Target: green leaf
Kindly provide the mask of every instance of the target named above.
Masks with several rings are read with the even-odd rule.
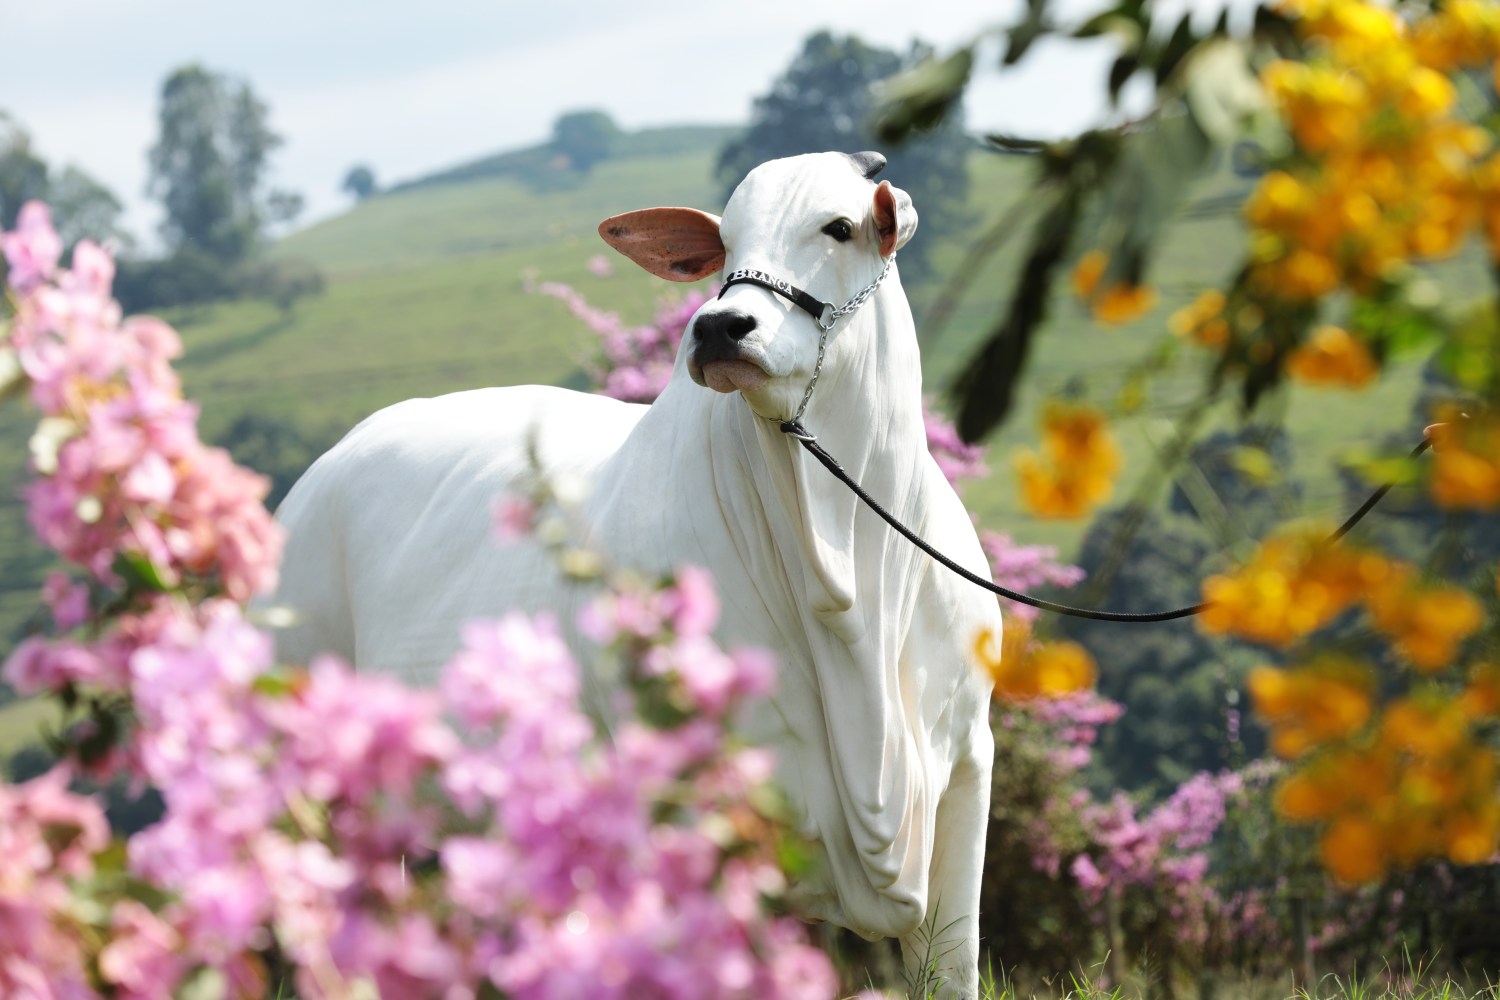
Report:
[[[1129,79],[1140,67],[1141,63],[1139,57],[1135,53],[1127,52],[1122,54],[1113,62],[1108,75],[1108,92],[1112,103],[1117,103],[1120,91]]]
[[[1020,61],[1036,39],[1049,32],[1051,28],[1046,17],[1047,0],[1028,0],[1026,14],[1022,21],[1009,31],[1007,48],[1002,60],[1002,66],[1011,66]]]
[[[1439,365],[1446,374],[1462,387],[1486,395],[1500,395],[1500,348],[1500,321],[1493,301],[1486,300],[1471,308],[1455,323],[1437,357]]]
[[[163,593],[173,589],[162,573],[142,552],[125,551],[117,554],[112,566],[114,573],[123,579],[129,590]]]
[[[961,98],[971,75],[973,63],[973,50],[971,46],[960,49],[943,59],[928,58],[911,69],[887,80],[877,90],[876,134],[882,141],[900,142],[913,132],[929,129],[940,123],[953,109]]]
[[[298,685],[297,677],[292,672],[268,672],[259,676],[252,682],[251,689],[255,693],[275,698],[287,697],[296,690]]]
[[[1173,33],[1159,51],[1155,60],[1155,74],[1157,85],[1162,86],[1199,41],[1192,31],[1191,22],[1191,14],[1184,14],[1178,23]]]
[[[1281,475],[1273,457],[1266,449],[1254,446],[1242,446],[1234,449],[1230,454],[1231,465],[1238,473],[1251,482],[1262,486],[1279,482]]]
[[[1422,474],[1421,463],[1409,455],[1394,455],[1359,452],[1351,455],[1344,464],[1370,486],[1404,486],[1420,482]]]

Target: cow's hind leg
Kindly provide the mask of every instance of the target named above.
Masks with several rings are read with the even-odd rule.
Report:
[[[977,741],[976,756],[959,762],[937,810],[938,845],[932,861],[927,914],[921,927],[901,939],[903,959],[911,997],[971,1000],[979,996],[979,952],[978,915],[986,828],[989,809],[992,739],[986,727]]]

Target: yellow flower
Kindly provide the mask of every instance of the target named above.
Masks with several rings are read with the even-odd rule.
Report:
[[[1101,412],[1094,407],[1053,402],[1044,411],[1042,437],[1042,456],[1024,448],[1013,458],[1024,504],[1033,515],[1044,517],[1078,517],[1112,493],[1114,478],[1121,466],[1121,457]]]
[[[979,664],[994,679],[994,697],[1009,700],[1023,700],[1038,697],[1058,697],[1080,691],[1092,686],[1097,675],[1097,668],[1092,657],[1081,645],[1071,642],[1033,643],[1029,626],[1023,619],[1008,619],[1004,631],[1004,640],[997,643],[992,630],[983,630],[975,641],[974,652]]]
[[[1050,697],[1057,697],[1085,690],[1093,686],[1097,677],[1097,667],[1094,660],[1084,647],[1073,641],[1058,641],[1043,644],[1034,652],[1032,666],[1035,672],[1040,693]]]
[[[1373,588],[1367,596],[1366,602],[1375,626],[1391,637],[1398,652],[1420,670],[1431,673],[1442,670],[1451,664],[1461,643],[1478,629],[1483,622],[1483,608],[1474,597],[1461,589],[1449,586],[1423,587],[1415,583],[1412,572],[1402,569],[1383,585]]]
[[[1457,702],[1435,697],[1416,699],[1408,697],[1400,699],[1386,708],[1381,723],[1381,739],[1393,748],[1409,752],[1425,758],[1446,757],[1468,741],[1467,719]]]
[[[1206,608],[1200,619],[1202,629],[1214,633],[1229,633],[1271,646],[1284,646],[1319,629],[1355,603],[1366,589],[1384,580],[1391,570],[1384,559],[1347,545],[1329,545],[1316,529],[1294,529],[1266,539],[1249,562],[1231,573],[1211,577],[1202,585]]]
[[[1358,388],[1367,384],[1379,374],[1375,361],[1362,341],[1339,327],[1326,324],[1314,330],[1309,340],[1294,350],[1288,358],[1286,365],[1288,371],[1293,377],[1310,384]]]
[[[1342,657],[1327,656],[1309,665],[1292,670],[1263,666],[1252,671],[1248,679],[1248,687],[1257,711],[1272,729],[1271,744],[1274,751],[1283,758],[1295,758],[1322,744],[1345,738],[1363,728],[1370,718],[1373,706],[1369,671],[1362,663]]]

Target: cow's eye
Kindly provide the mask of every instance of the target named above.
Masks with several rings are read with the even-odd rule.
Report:
[[[837,219],[823,227],[822,232],[841,243],[846,242],[853,238],[854,232],[852,223],[846,219]]]

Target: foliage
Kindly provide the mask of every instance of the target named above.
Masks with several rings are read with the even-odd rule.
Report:
[[[49,166],[32,147],[30,135],[8,115],[0,111],[0,229],[10,229],[16,225],[22,207],[28,200],[43,200],[51,203],[57,227],[67,246],[86,237],[98,242],[109,241],[126,244],[131,242],[118,223],[124,209],[117,197],[100,183],[75,166],[69,164],[58,171]]]
[[[170,251],[191,246],[223,265],[243,260],[256,245],[268,225],[289,221],[300,212],[301,197],[284,192],[263,190],[270,156],[283,140],[269,127],[269,110],[248,85],[194,64],[177,69],[162,83],[158,139],[150,153],[150,193],[161,200],[165,210],[161,233]]]
[[[972,440],[1004,418],[1052,282],[1071,256],[1074,291],[1102,324],[1144,315],[1155,299],[1147,275],[1157,228],[1212,147],[1256,129],[1263,173],[1243,206],[1248,236],[1238,271],[1173,316],[1169,327],[1206,358],[1203,392],[1160,462],[1169,471],[1188,453],[1198,420],[1210,403],[1233,392],[1246,414],[1292,382],[1355,389],[1372,383],[1397,353],[1431,347],[1465,399],[1440,402],[1429,415],[1434,455],[1421,474],[1433,503],[1446,510],[1493,512],[1500,504],[1500,343],[1487,309],[1443,312],[1415,265],[1453,254],[1476,232],[1500,258],[1500,155],[1495,152],[1496,79],[1472,71],[1500,64],[1500,8],[1483,0],[1385,7],[1359,0],[1293,0],[1257,10],[1252,35],[1232,38],[1226,16],[1203,35],[1185,14],[1168,36],[1152,28],[1153,7],[1129,0],[1070,30],[1059,27],[1039,0],[1010,36],[1003,62],[1015,62],[1041,34],[1115,35],[1121,50],[1109,82],[1112,96],[1142,68],[1154,73],[1157,102],[1144,119],[1054,143],[1020,143],[1039,155],[1039,188],[1047,201],[1011,304],[960,383],[960,431]],[[1278,754],[1297,763],[1279,783],[1276,804],[1284,819],[1318,825],[1321,862],[1340,880],[1357,884],[1439,857],[1472,866],[1492,860],[1500,843],[1493,566],[1456,586],[1366,546],[1331,543],[1328,528],[1293,524],[1273,529],[1238,567],[1205,582],[1203,628],[1272,649],[1278,659],[1249,674],[1249,690]],[[898,133],[953,106],[968,81],[966,60],[955,57],[919,67],[893,85],[888,124]],[[1145,502],[1139,496],[1123,516],[1132,529],[1144,522]],[[1173,345],[1140,363],[1146,372],[1178,355]],[[1415,479],[1410,463],[1386,460],[1386,475]],[[1351,623],[1366,637],[1362,646],[1339,637]]]
[[[870,123],[875,104],[870,89],[923,56],[927,50],[916,44],[908,56],[868,45],[855,37],[837,38],[825,31],[809,36],[798,56],[764,95],[756,99],[749,130],[722,149],[716,172],[726,197],[753,167],[767,160],[803,153],[836,150],[852,153],[879,146]],[[955,123],[946,123],[890,155],[886,175],[908,192],[919,207],[921,236],[901,251],[902,277],[911,285],[930,279],[933,273],[928,249],[936,240],[960,232],[968,221],[962,210],[969,188],[967,157],[971,144]]]
[[[358,164],[350,168],[340,186],[340,190],[348,193],[358,201],[362,201],[376,194],[379,189],[373,169],[366,164]]]
[[[588,174],[595,165],[609,157],[620,134],[619,128],[607,113],[595,109],[564,113],[554,122],[551,144],[556,151],[567,158],[570,169],[582,174]]]
[[[15,306],[0,358],[43,416],[31,445],[33,481],[25,491],[36,531],[75,567],[43,589],[51,623],[7,658],[2,672],[19,691],[56,698],[66,720],[56,739],[66,763],[20,786],[0,785],[0,906],[17,932],[0,937],[2,991],[155,997],[199,990],[260,997],[279,981],[310,997],[370,990],[389,996],[496,990],[507,996],[829,996],[833,972],[792,923],[761,908],[802,855],[767,784],[771,757],[733,738],[738,707],[768,690],[775,664],[760,650],[721,651],[709,637],[719,609],[708,575],[686,566],[660,586],[622,576],[610,579],[580,626],[607,649],[629,691],[604,739],[579,706],[580,673],[553,622],[520,617],[470,624],[437,693],[416,692],[324,657],[303,668],[273,665],[269,637],[248,624],[238,604],[273,583],[280,535],[259,502],[268,483],[197,440],[195,407],[183,400],[169,360],[181,349],[175,332],[156,319],[124,319],[108,294],[113,262],[94,244],[79,244],[67,271],[44,205],[30,203],[3,242]],[[123,843],[112,844],[99,804],[67,789],[77,772],[127,775],[162,792],[165,815]]]

